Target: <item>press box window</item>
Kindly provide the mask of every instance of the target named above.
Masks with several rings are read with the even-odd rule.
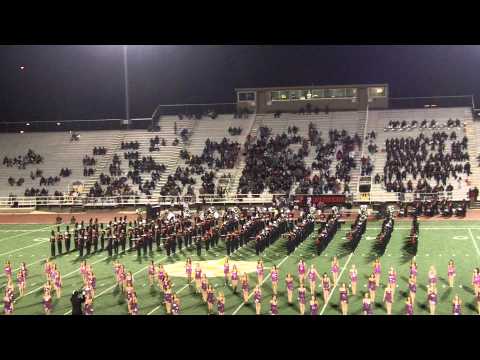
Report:
[[[368,93],[369,97],[382,97],[386,96],[385,89],[385,87],[373,87],[375,88],[370,88],[368,89]]]
[[[253,92],[241,92],[239,93],[238,94],[238,100],[241,101],[255,101],[255,93]]]
[[[355,88],[347,88],[346,91],[346,97],[356,97],[357,95],[357,89]]]

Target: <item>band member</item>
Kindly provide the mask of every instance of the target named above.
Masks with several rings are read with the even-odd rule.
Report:
[[[242,287],[243,299],[245,305],[248,301],[249,295],[249,280],[248,275],[245,271],[242,277]]]
[[[373,311],[372,310],[373,306],[372,305],[373,301],[372,301],[368,292],[366,292],[363,299],[362,304],[363,315],[373,315]],[[375,281],[374,277],[373,275],[373,280],[375,284]]]
[[[276,265],[273,265],[271,272],[272,290],[274,295],[278,294],[277,293],[277,291],[279,276],[278,270],[276,266]]]
[[[306,265],[303,259],[302,257],[298,265],[298,271],[299,281],[300,283],[304,283],[306,270]]]
[[[196,293],[200,293],[201,291],[202,269],[201,271],[200,265],[198,262],[195,269],[195,279],[196,289]]]
[[[396,271],[391,266],[388,275],[388,283],[390,286],[392,293],[392,298],[394,297],[396,286],[397,288],[397,276]]]
[[[430,266],[430,271],[429,269],[428,275],[429,285],[431,285],[434,287],[436,287],[437,283],[437,274],[436,270],[434,266]]]
[[[215,292],[212,285],[210,284],[208,284],[207,291],[207,300],[208,312],[209,316],[213,311],[213,307],[215,303]]]
[[[368,282],[369,298],[373,304],[375,301],[375,296],[377,285],[376,280],[376,276],[373,272],[372,275],[369,277]]]
[[[391,315],[392,308],[393,302],[393,290],[391,284],[389,283],[386,288],[384,292],[383,301],[385,302],[387,313],[387,315]]]
[[[308,276],[310,287],[310,292],[312,295],[316,295],[316,283],[317,277],[320,278],[320,276],[314,266],[314,264],[311,264],[311,266],[308,272]]]
[[[260,258],[257,262],[256,270],[257,274],[257,280],[260,285],[263,283],[264,273],[264,269],[263,260],[261,259]]]
[[[315,295],[313,295],[311,296],[310,305],[310,311],[311,315],[318,315],[319,305],[319,303]]]
[[[351,290],[352,290],[352,295],[356,295],[357,284],[358,280],[358,273],[356,268],[354,264],[353,264],[351,268],[349,273]]]
[[[292,277],[291,273],[288,273],[286,277],[286,285],[287,293],[288,305],[290,306],[293,304],[292,299],[293,298],[294,282],[293,275]]]
[[[413,302],[410,296],[408,296],[406,300],[406,315],[413,315]]]
[[[234,293],[238,292],[237,291],[238,283],[238,271],[236,265],[237,264],[234,264],[232,269],[231,278],[231,285]]]
[[[50,242],[51,256],[53,259],[56,255],[56,238],[54,230],[51,231]]]
[[[330,291],[331,282],[329,277],[327,273],[324,273],[322,279],[322,283],[323,293],[324,303],[327,303],[329,297]]]
[[[148,279],[150,287],[152,287],[154,284],[156,271],[156,267],[153,260],[152,260],[149,266],[148,267]]]
[[[454,287],[454,281],[456,274],[456,268],[453,260],[450,260],[448,264],[447,271],[449,287],[452,288]]]
[[[375,280],[376,287],[378,287],[380,286],[381,268],[380,260],[377,258],[375,261],[373,266],[374,270],[373,272]],[[374,299],[370,299],[372,300],[373,303],[374,301]]]
[[[225,307],[225,297],[223,293],[224,292],[219,292],[217,299],[217,307],[218,315],[224,315]]]
[[[414,304],[417,290],[416,280],[412,275],[409,280],[409,296],[411,300],[412,304]]]
[[[205,273],[202,274],[201,283],[201,289],[202,299],[204,303],[207,303],[207,297],[208,281],[207,277]]]
[[[431,283],[428,287],[427,293],[427,297],[429,305],[430,314],[435,316],[435,312],[437,300],[437,292],[436,287],[432,284]]]
[[[331,270],[333,281],[334,286],[336,286],[338,277],[339,275],[340,268],[337,257],[335,255],[334,257],[331,266]]]
[[[190,286],[192,282],[192,262],[190,257],[188,257],[186,261],[185,269],[187,277],[187,282],[189,285]]]
[[[298,297],[300,312],[301,315],[304,315],[305,311],[306,297],[306,289],[303,284],[303,282],[300,282],[300,286],[298,289]]]
[[[347,315],[348,313],[348,298],[349,292],[348,294],[348,289],[345,283],[342,283],[342,284],[339,289],[340,299],[340,305],[342,313],[342,315]]]
[[[260,315],[261,313],[261,303],[262,293],[259,284],[257,284],[254,290],[254,301],[255,303],[256,315]]]
[[[224,267],[224,283],[226,287],[230,280],[230,267],[228,257],[225,258]]]
[[[455,295],[455,296],[452,302],[452,311],[453,315],[461,315],[461,310],[462,302],[458,295]]]
[[[272,300],[270,302],[270,311],[271,315],[278,315],[278,308],[277,295],[274,294],[272,297]]]
[[[480,270],[479,268],[475,268],[472,277],[472,284],[474,288],[474,292],[475,296],[478,296],[480,293]]]

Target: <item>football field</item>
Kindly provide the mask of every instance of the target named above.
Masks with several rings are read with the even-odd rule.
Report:
[[[348,272],[354,263],[358,270],[358,294],[349,297],[349,314],[358,315],[362,314],[362,301],[374,259],[379,255],[382,267],[381,287],[377,292],[374,315],[386,314],[385,305],[381,302],[389,268],[393,266],[398,275],[398,288],[395,294],[393,313],[404,315],[408,284],[409,264],[413,256],[405,241],[410,231],[411,221],[397,221],[390,241],[385,249],[379,249],[374,239],[380,230],[381,222],[371,220],[358,246],[352,253],[346,246],[345,235],[350,226],[349,222],[338,231],[335,237],[318,257],[315,252],[316,231],[289,256],[286,252],[286,239],[280,238],[262,254],[265,268],[265,277],[262,287],[262,314],[269,314],[272,291],[269,268],[275,263],[279,269],[280,277],[278,293],[280,315],[295,315],[300,313],[294,292],[294,306],[288,306],[284,279],[288,271],[292,273],[298,286],[297,264],[302,256],[309,267],[312,261],[320,274],[327,272],[331,277],[330,268],[332,257],[338,255],[341,267],[339,281],[349,284]],[[462,314],[477,315],[476,303],[471,282],[473,269],[480,265],[480,222],[464,220],[438,221],[420,221],[420,233],[416,259],[418,266],[417,293],[414,311],[415,315],[428,315],[426,287],[428,270],[431,265],[435,266],[439,275],[437,315],[448,315],[452,313],[452,299],[457,293],[463,301]],[[226,255],[224,245],[221,240],[218,247],[206,252],[202,248],[202,257],[197,257],[195,249],[184,249],[173,256],[167,257],[165,251],[154,251],[153,256],[138,257],[136,252],[119,255],[118,259],[134,276],[140,315],[164,315],[163,294],[157,286],[149,287],[147,276],[147,269],[151,259],[164,265],[174,284],[173,290],[181,299],[181,315],[207,315],[207,307],[199,294],[195,294],[194,286],[187,284],[184,267],[186,257],[191,257],[194,266],[199,262],[203,270],[210,274],[208,281],[225,294],[225,315],[255,315],[255,309],[252,296],[247,304],[243,304],[241,288],[235,295],[230,287],[224,285],[223,272],[223,262]],[[49,234],[57,226],[35,225],[0,225],[0,261],[2,265],[9,259],[12,264],[15,279],[21,262],[26,262],[29,273],[25,295],[20,298],[16,288],[14,310],[15,315],[44,315],[42,301],[44,280],[43,265],[50,252]],[[84,258],[92,266],[97,279],[97,286],[93,306],[95,315],[128,315],[126,299],[116,285],[113,268],[115,257],[109,258],[104,250]],[[76,251],[53,258],[61,272],[63,279],[62,297],[58,300],[53,292],[53,315],[68,315],[70,310],[70,297],[73,290],[81,288],[82,284],[79,268],[81,260]],[[250,292],[252,292],[257,280],[255,271],[256,259],[253,241],[230,256],[230,263],[237,263],[239,273],[250,272]],[[320,305],[319,315],[340,315],[338,287],[333,287],[329,301],[325,303],[317,280],[317,294]],[[450,259],[455,261],[457,272],[454,289],[449,288],[447,282],[447,264]],[[2,270],[0,281],[3,296],[6,278]],[[306,314],[310,314],[308,304]]]

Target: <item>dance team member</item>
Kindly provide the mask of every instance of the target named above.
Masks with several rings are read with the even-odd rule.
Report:
[[[288,305],[290,306],[293,304],[292,299],[293,298],[294,282],[293,276],[289,273],[288,273],[286,277],[286,283],[287,295]]]
[[[349,273],[350,279],[350,286],[352,291],[352,295],[356,295],[357,284],[358,278],[358,273],[356,268],[354,264],[353,264],[351,268]]]
[[[277,295],[277,290],[279,278],[279,273],[277,268],[274,264],[271,271],[271,275],[272,289],[274,295]]]
[[[431,286],[436,287],[437,283],[437,274],[436,270],[434,266],[431,266],[428,273],[428,278],[429,286]]]
[[[339,274],[340,268],[337,257],[335,256],[334,255],[333,260],[331,266],[331,270],[333,281],[333,285],[336,287]]]
[[[318,315],[319,305],[319,303],[316,296],[314,295],[311,296],[310,305],[310,314],[313,315]]]
[[[394,295],[394,292],[390,283],[389,283],[386,288],[384,292],[383,301],[385,304],[387,312],[387,315],[391,315],[392,308]]]
[[[303,282],[300,282],[300,286],[298,289],[298,297],[300,312],[301,315],[304,315],[305,311],[306,297],[306,289],[303,284]]]
[[[157,275],[158,285],[162,292],[163,291],[164,283],[166,272],[162,264],[158,264],[157,268],[157,272],[156,273]]]
[[[218,315],[224,315],[225,309],[225,297],[223,293],[224,292],[219,292],[217,299],[217,309]]]
[[[272,300],[270,302],[270,314],[273,315],[278,315],[278,306],[277,295],[274,294],[272,297]]]
[[[362,301],[362,306],[363,314],[366,315],[373,315],[373,314],[372,307],[373,309],[372,303],[373,303],[368,292],[366,292]]]
[[[23,296],[26,288],[26,282],[25,273],[20,270],[20,271],[17,272],[17,283],[19,291],[20,296]]]
[[[326,273],[323,274],[322,283],[323,293],[324,303],[327,303],[330,294],[330,290],[331,284],[330,279]]]
[[[381,268],[381,264],[379,259],[378,257],[375,261],[373,266],[374,270],[373,272],[375,280],[376,287],[378,287],[380,286]],[[374,302],[374,299],[372,299],[372,302]]]
[[[257,284],[254,290],[254,300],[256,312],[256,315],[260,315],[261,313],[261,306],[262,294],[260,286]]]
[[[179,315],[180,313],[180,298],[174,293],[172,296],[172,315]]]
[[[225,286],[227,286],[230,280],[230,268],[229,261],[228,257],[226,257],[224,263],[224,282]]]
[[[5,275],[7,279],[7,281],[12,279],[12,269],[11,264],[9,260],[8,259],[5,263],[4,270]]]
[[[427,296],[429,307],[430,313],[431,315],[435,315],[435,312],[437,300],[437,292],[436,287],[432,284],[428,285]]]
[[[377,285],[376,279],[376,275],[374,273],[369,277],[368,281],[369,299],[370,299],[372,303],[375,303],[375,297]]]
[[[44,311],[46,315],[50,315],[52,310],[52,305],[51,288],[51,284],[47,283],[47,286],[44,287],[43,302]]]
[[[172,303],[173,299],[172,294],[172,290],[170,281],[169,280],[166,284],[166,285],[164,288],[164,301],[166,312],[167,314],[171,314],[172,308]]]
[[[317,277],[320,278],[320,276],[314,266],[312,263],[310,269],[308,273],[308,277],[310,285],[310,293],[314,295],[316,295],[316,283]]]
[[[188,257],[186,261],[185,270],[187,277],[187,282],[191,287],[192,279],[192,262],[190,257]]]
[[[215,303],[216,299],[215,298],[215,292],[212,285],[210,284],[208,284],[207,291],[207,301],[208,313],[209,315],[213,313],[213,307]]]
[[[411,300],[411,303],[414,304],[417,290],[416,280],[412,275],[409,280],[409,296]]]
[[[462,303],[461,300],[458,295],[455,295],[455,296],[452,302],[452,311],[453,315],[461,315],[461,307]]]
[[[474,292],[475,296],[479,296],[477,295],[480,294],[480,270],[479,268],[475,268],[472,277],[472,284],[474,288]]]
[[[55,269],[54,284],[54,288],[56,292],[57,299],[60,299],[61,297],[62,282],[62,278],[59,270],[57,269],[55,264]]]
[[[242,285],[243,299],[245,305],[248,301],[249,295],[249,280],[248,275],[245,271],[242,277]]]
[[[207,295],[208,285],[208,281],[207,277],[205,273],[202,274],[201,283],[201,289],[202,299],[204,303],[207,303]]]
[[[196,293],[201,293],[202,272],[202,271],[199,263],[197,263],[195,270],[195,279],[196,289]]]
[[[306,270],[306,265],[303,259],[302,257],[298,265],[298,271],[299,281],[300,283],[304,283]]]
[[[409,295],[406,300],[406,315],[413,315],[413,301],[411,297]]]
[[[418,270],[417,264],[414,257],[411,262],[410,267],[410,277],[412,277],[416,283],[416,279]]]
[[[88,294],[85,298],[84,311],[84,315],[93,315],[94,310],[93,309],[93,297],[89,295]]]
[[[151,288],[154,284],[156,271],[156,267],[153,260],[152,260],[149,266],[148,267],[148,279],[149,285]]]
[[[340,304],[342,315],[347,315],[348,313],[348,289],[345,283],[342,283],[339,289],[340,303]]]
[[[7,290],[5,290],[3,301],[4,309],[4,314],[7,315],[12,315],[14,310],[14,306],[13,299],[9,294]]]
[[[397,274],[393,267],[390,267],[390,269],[388,275],[388,283],[390,286],[392,293],[392,299],[393,299],[397,285]]]
[[[447,274],[448,278],[449,287],[452,288],[454,287],[454,281],[456,274],[456,268],[453,260],[450,260],[448,264],[447,270]]]
[[[257,274],[257,280],[260,285],[263,283],[264,273],[264,269],[263,260],[261,259],[260,258],[257,262],[256,270]]]

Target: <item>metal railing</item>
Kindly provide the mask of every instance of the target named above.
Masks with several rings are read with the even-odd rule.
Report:
[[[360,193],[354,194],[354,202],[412,202],[417,201],[438,200],[442,200],[444,199],[453,201],[457,201],[468,200],[468,190],[465,190],[465,192],[457,191],[446,192],[430,193],[411,193],[383,192],[380,194],[370,193],[368,199],[369,200],[364,199]]]
[[[214,195],[186,196],[119,196],[101,197],[47,196],[27,197],[23,196],[9,197],[0,197],[0,208],[20,208],[27,207],[31,208],[35,207],[44,206],[105,207],[133,206],[156,205],[171,205],[184,203],[193,204],[212,204],[239,203],[267,203],[272,202],[274,196],[284,196],[284,194],[251,194],[245,195],[241,194],[224,196]]]

